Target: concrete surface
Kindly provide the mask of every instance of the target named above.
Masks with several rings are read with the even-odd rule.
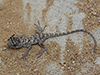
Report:
[[[99,0],[15,0],[0,0],[0,44],[0,74],[3,75],[99,75],[100,73],[100,4],[99,6],[100,2]],[[47,46],[49,54],[45,53],[38,59],[36,53],[38,53],[39,52],[41,48],[37,45],[33,46],[32,50],[30,50],[30,56],[27,56],[27,60],[25,60],[21,59],[23,53],[26,49],[27,48],[15,49],[9,48],[7,45],[7,40],[11,35],[16,33],[16,34],[20,35],[25,33],[27,38],[28,36],[36,33],[35,30],[36,29],[34,23],[38,24],[37,23],[38,19],[40,21],[42,28],[46,25],[48,26],[47,27],[44,32],[48,32],[46,33],[53,32],[51,33],[60,32],[67,32],[73,30],[80,29],[84,29],[92,33],[96,39],[97,41],[97,49],[95,54],[93,50],[94,43],[91,37],[85,33],[77,33],[66,36],[64,36],[53,38],[46,40],[44,44]]]

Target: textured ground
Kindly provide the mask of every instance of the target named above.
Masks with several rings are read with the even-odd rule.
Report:
[[[100,4],[100,0],[0,0],[0,75],[100,75]],[[37,23],[37,20],[41,21],[40,22],[42,27],[46,25],[48,26],[44,32],[53,32],[51,33],[60,32],[65,32],[77,29],[84,29],[92,33],[96,39],[97,41],[97,48],[96,53],[93,52],[93,48],[94,44],[92,39],[88,34],[84,33],[78,33],[70,35],[57,38],[48,39],[44,44],[47,46],[49,54],[45,53],[38,60],[36,53],[37,53],[42,49],[37,45],[33,46],[29,53],[30,53],[30,56],[27,56],[27,60],[25,60],[21,59],[23,53],[26,49],[27,48],[16,49],[12,49],[7,46],[7,40],[11,35],[16,33],[16,34],[20,35],[22,34],[26,34],[26,37],[35,33],[35,28],[34,23]]]

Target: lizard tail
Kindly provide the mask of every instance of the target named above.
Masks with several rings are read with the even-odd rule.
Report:
[[[95,45],[94,46],[94,53],[96,50],[97,44],[96,40],[93,35],[89,32],[85,30],[81,29],[77,30],[75,30],[67,32],[59,33],[50,33],[48,37],[46,38],[51,38],[55,37],[62,36],[75,33],[78,32],[84,32],[90,35],[93,39]]]

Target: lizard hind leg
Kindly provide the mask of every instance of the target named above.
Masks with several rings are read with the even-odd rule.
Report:
[[[37,24],[33,24],[36,25],[37,29],[38,30],[34,30],[38,33],[42,33],[45,29],[47,26],[46,24],[43,29],[40,25],[40,22],[38,20],[38,26]]]
[[[40,45],[39,43],[40,46],[44,48],[45,49],[43,49],[40,51],[38,51],[40,52],[35,55],[39,55],[37,58],[41,57],[45,51],[46,51],[48,55],[47,47],[41,43]]]

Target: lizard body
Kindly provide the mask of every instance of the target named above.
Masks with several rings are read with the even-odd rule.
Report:
[[[45,49],[43,49],[38,53],[36,54],[39,55],[38,58],[41,56],[42,56],[42,54],[46,51],[48,54],[47,49],[47,47],[43,44],[45,41],[45,40],[50,38],[62,36],[75,33],[78,32],[84,32],[90,35],[93,39],[95,45],[94,46],[94,52],[95,52],[97,44],[95,39],[93,35],[89,32],[85,30],[81,29],[74,30],[69,32],[57,33],[43,33],[44,30],[46,26],[43,28],[41,27],[39,21],[38,22],[39,25],[34,24],[37,26],[38,30],[36,30],[37,34],[32,35],[26,38],[25,39],[25,35],[24,34],[20,36],[17,35],[17,37],[14,37],[14,33],[8,40],[7,46],[8,45],[10,47],[14,48],[18,48],[27,47],[27,50],[24,52],[23,57],[24,58],[28,53],[31,49],[32,47],[32,45],[36,45],[37,44],[43,48]]]

